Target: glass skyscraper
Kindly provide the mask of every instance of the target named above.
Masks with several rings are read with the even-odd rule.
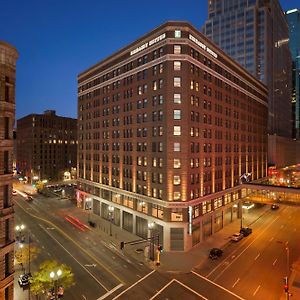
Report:
[[[218,45],[229,55],[252,74],[266,84],[269,90],[269,100],[268,133],[286,137],[292,137],[291,81],[291,75],[289,71],[291,68],[291,57],[288,45],[288,25],[281,7],[278,0],[208,0],[208,19],[205,23],[202,29],[203,33]]]
[[[292,56],[293,69],[292,76],[293,84],[292,97],[293,119],[293,137],[299,139],[300,139],[300,12],[297,8],[286,12],[286,16],[289,26],[289,44]]]

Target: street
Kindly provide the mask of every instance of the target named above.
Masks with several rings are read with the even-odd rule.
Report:
[[[54,259],[71,267],[74,273],[76,285],[65,291],[65,299],[84,299],[88,300],[105,299],[235,299],[279,299],[283,292],[283,278],[287,272],[287,247],[289,252],[289,266],[298,258],[300,239],[296,234],[300,229],[300,224],[296,221],[300,214],[300,208],[282,206],[276,211],[268,210],[252,225],[253,233],[236,243],[228,241],[223,249],[225,253],[221,259],[212,261],[207,258],[200,262],[195,261],[196,268],[187,273],[175,273],[161,272],[159,268],[151,271],[146,264],[142,264],[131,257],[126,256],[117,246],[103,236],[99,239],[99,235],[95,230],[84,227],[76,226],[66,219],[73,220],[70,212],[73,204],[68,200],[57,198],[46,198],[42,196],[35,196],[32,202],[27,202],[20,196],[15,196],[16,224],[26,224],[24,231],[29,229],[31,233],[32,243],[40,248],[41,252],[38,257],[31,265],[33,272],[41,262],[47,259]],[[28,290],[23,291],[16,283],[15,288],[18,300],[27,299]]]

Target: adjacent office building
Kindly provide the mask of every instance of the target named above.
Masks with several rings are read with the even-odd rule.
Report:
[[[47,110],[42,114],[31,114],[17,120],[17,160],[16,167],[18,172],[27,177],[29,181],[36,180],[61,180],[65,177],[70,178],[76,174],[77,156],[77,120],[72,118],[57,116],[55,111],[51,110]]]
[[[267,85],[269,92],[268,104],[269,108],[268,133],[287,137],[291,137],[292,124],[291,123],[291,78],[290,73],[291,61],[291,57],[288,45],[288,39],[289,35],[288,26],[283,12],[278,0],[269,0],[265,1],[255,0],[208,0],[208,19],[203,27],[204,34],[253,75]]]
[[[292,80],[293,84],[292,97],[293,119],[293,138],[300,139],[300,11],[297,9],[293,9],[286,12],[286,16],[289,26],[289,44],[291,52],[292,58]]]
[[[217,47],[201,33],[187,22],[167,22],[114,54],[78,75],[78,184],[77,201],[84,207],[91,207],[94,214],[109,220],[123,229],[144,238],[149,236],[148,225],[153,223],[163,245],[167,251],[187,251],[237,218],[236,202],[245,192],[240,187],[240,176],[245,173],[251,173],[253,180],[266,176],[267,160],[267,87]]]
[[[18,56],[16,49],[12,46],[4,42],[0,41],[0,253],[0,299],[9,300],[13,300],[14,266],[14,214],[12,196],[12,178],[13,172],[12,163],[13,141],[13,129],[15,118],[15,92],[16,70],[16,63]]]
[[[208,0],[208,19],[202,29],[205,35],[213,41],[242,66],[246,68],[250,73],[263,82],[268,88],[269,95],[268,100],[268,124],[269,144],[273,146],[269,148],[269,162],[278,165],[281,158],[280,151],[274,152],[275,149],[286,148],[287,145],[292,143],[292,106],[291,102],[292,82],[290,71],[292,67],[290,51],[288,45],[288,25],[283,11],[278,0]],[[290,163],[291,156],[287,155],[285,163]],[[294,149],[294,144],[289,146]]]

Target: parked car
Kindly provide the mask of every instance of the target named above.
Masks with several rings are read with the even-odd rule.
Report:
[[[252,229],[248,227],[244,227],[240,229],[240,233],[242,233],[244,237],[245,237],[251,234],[252,233]]]
[[[12,195],[17,195],[17,191],[16,190],[12,190]]]
[[[217,248],[213,248],[210,250],[209,257],[210,258],[214,260],[222,256],[223,252],[221,249]]]
[[[243,233],[236,233],[232,235],[231,240],[231,241],[236,242],[240,241],[244,236]]]
[[[28,285],[29,285],[29,278],[31,277],[31,273],[27,273],[25,274],[21,274],[18,279],[18,284],[19,282],[20,287],[24,287]]]
[[[279,205],[275,204],[272,204],[271,207],[272,210],[276,210],[279,209]]]

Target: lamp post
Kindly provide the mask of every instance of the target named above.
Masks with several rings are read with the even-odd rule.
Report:
[[[17,241],[20,241],[21,242],[25,240],[22,240],[22,230],[26,229],[25,228],[25,225],[21,224],[22,225],[18,225],[14,228],[17,230],[18,234],[16,237]]]
[[[285,283],[285,287],[286,299],[289,300],[290,293],[289,292],[289,251],[288,242],[285,243],[286,257],[286,272]]]
[[[24,245],[22,244],[19,245],[19,246],[21,250],[21,256],[20,254],[21,264],[20,262],[21,265],[23,274],[25,274],[25,270],[24,267],[22,259],[23,261],[23,249]]]
[[[155,224],[154,222],[150,222],[149,224],[148,222],[148,227],[150,235],[150,247],[149,256],[150,260],[154,261],[154,238],[153,231]]]
[[[114,207],[112,206],[108,206],[109,214],[110,228],[110,236],[112,236],[112,223],[113,217]]]
[[[59,268],[56,273],[52,271],[50,274],[50,278],[54,281],[54,292],[55,300],[59,299],[58,298],[57,291],[57,285],[59,277],[62,275],[62,272]]]

